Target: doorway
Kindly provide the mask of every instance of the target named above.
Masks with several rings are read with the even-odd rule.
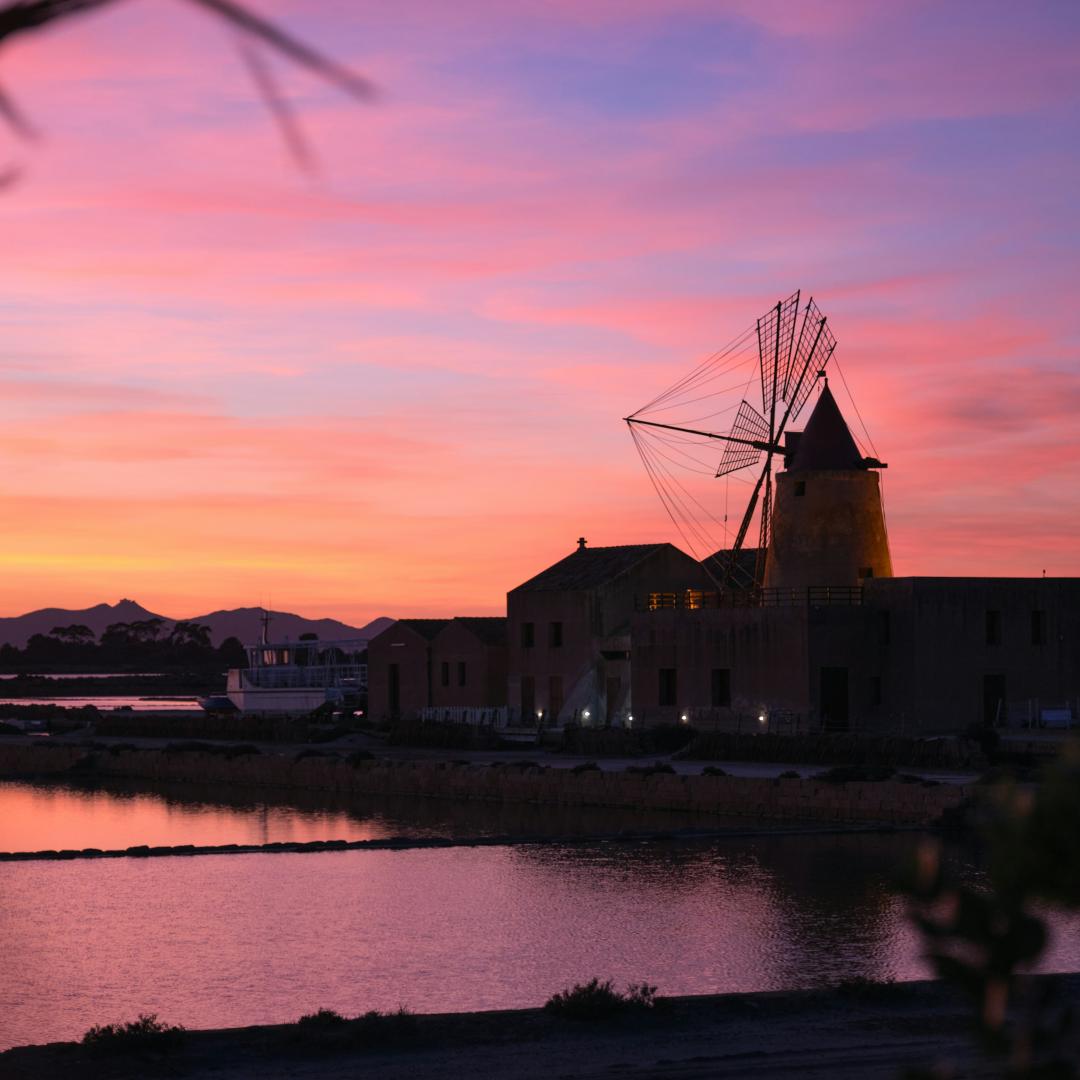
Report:
[[[1006,699],[1006,682],[1004,674],[997,673],[983,675],[983,711],[982,716],[984,727],[995,727],[1000,720],[1005,719]]]
[[[820,715],[825,728],[831,730],[849,730],[849,702],[848,669],[839,667],[821,667],[820,672]]]

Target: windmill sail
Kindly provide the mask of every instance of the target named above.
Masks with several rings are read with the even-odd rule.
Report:
[[[724,579],[717,583],[723,591],[733,586],[743,547],[755,516],[760,517],[753,586],[762,585],[771,527],[773,458],[780,455],[785,429],[799,416],[836,346],[835,336],[812,298],[800,312],[800,291],[777,303],[741,335],[647,405],[626,418],[634,442],[663,505],[692,552],[705,561],[699,547],[719,548],[701,515],[722,528],[732,557],[716,565]],[[722,521],[699,501],[676,475],[677,469],[723,478],[752,466],[759,469],[737,531],[729,533],[726,503]],[[761,386],[761,411],[743,397],[735,405],[730,393],[741,385],[744,396],[754,378],[754,363]],[[707,429],[732,410],[736,414],[727,435]],[[716,452],[714,439],[726,443],[714,472],[707,458]],[[742,370],[748,370],[745,383],[725,384]]]
[[[769,439],[769,424],[745,399],[740,404],[719,466],[716,473],[718,478],[759,462],[763,451],[759,448],[747,444],[753,441],[763,442]]]

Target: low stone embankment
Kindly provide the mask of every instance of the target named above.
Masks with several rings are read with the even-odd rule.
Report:
[[[477,764],[349,758],[334,754],[278,754],[227,748],[101,749],[55,744],[0,743],[0,776],[88,775],[158,782],[191,782],[301,789],[338,795],[399,796],[641,810],[681,811],[697,815],[737,816],[810,822],[878,824],[898,826],[931,826],[965,803],[972,790],[962,786],[889,780],[831,783],[811,778],[762,778],[566,769],[522,764]]]

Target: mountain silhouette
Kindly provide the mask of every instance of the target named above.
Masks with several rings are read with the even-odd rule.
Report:
[[[112,605],[104,603],[84,609],[44,608],[18,616],[0,618],[0,645],[9,644],[22,648],[33,634],[48,634],[53,628],[79,624],[87,626],[99,637],[110,624],[160,618],[163,622],[163,634],[167,634],[177,620],[150,611],[129,598]],[[309,619],[288,612],[271,612],[270,635],[275,640],[297,640],[303,633],[314,633],[322,640],[346,638],[371,638],[395,621],[389,617],[379,617],[363,627],[354,627],[334,619]],[[245,643],[257,642],[261,632],[262,608],[251,607],[216,611],[184,620],[209,626],[213,645],[219,645],[226,637],[235,636]]]

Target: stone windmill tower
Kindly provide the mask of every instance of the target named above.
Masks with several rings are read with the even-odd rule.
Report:
[[[707,519],[721,524],[676,477],[673,468],[712,472],[708,459],[700,452],[717,441],[725,446],[714,476],[725,477],[752,468],[759,470],[731,547],[708,556],[702,564],[718,584],[718,592],[760,595],[761,589],[819,586],[855,586],[867,578],[893,576],[878,473],[884,463],[861,454],[826,382],[802,433],[789,430],[820,384],[837,343],[827,320],[812,299],[802,306],[799,291],[776,304],[749,329],[626,420],[650,478],[668,514],[693,552],[711,541]],[[744,398],[736,405],[723,403],[731,387],[722,385],[755,360],[761,388],[761,410]],[[736,412],[728,434],[702,429],[697,424],[732,412]],[[744,547],[754,516],[761,517],[756,548]],[[783,457],[784,469],[774,475],[774,463]],[[752,371],[742,393],[756,381]]]
[[[892,577],[892,566],[877,470],[887,466],[861,454],[826,382],[803,432],[787,432],[784,456],[785,469],[777,474],[771,533],[764,579],[765,588],[804,588],[812,586],[856,586],[869,577]]]

